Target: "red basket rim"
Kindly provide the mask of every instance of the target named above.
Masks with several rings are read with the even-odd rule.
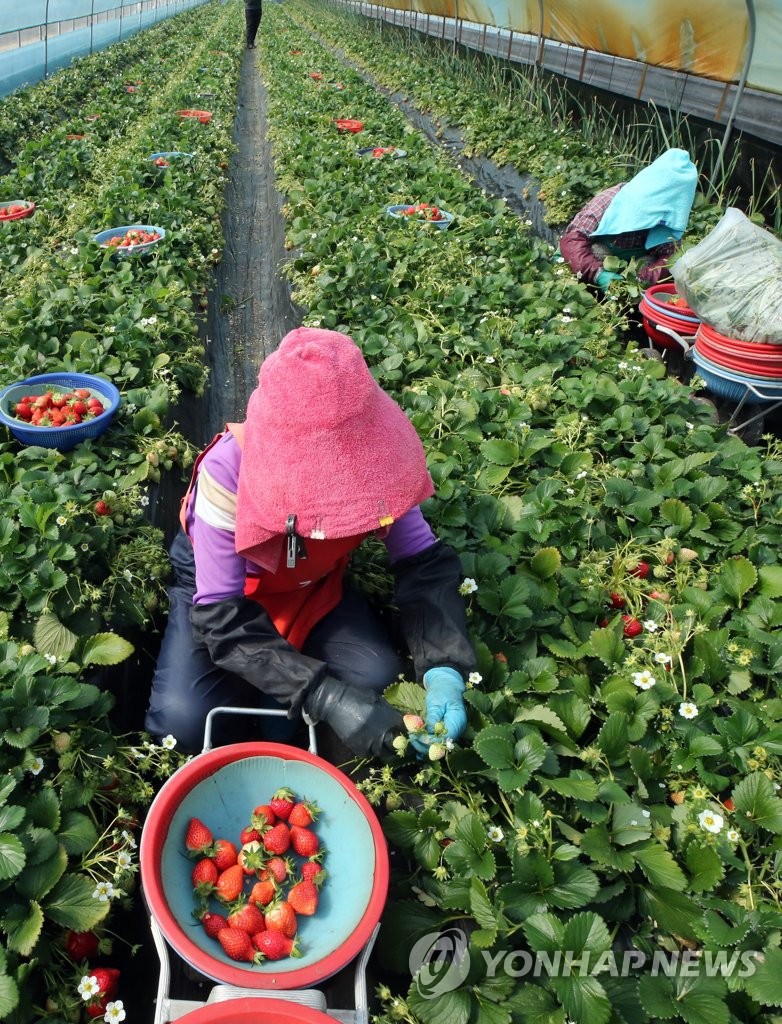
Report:
[[[360,131],[364,128],[364,124],[362,121],[355,119],[336,119],[334,123],[339,131],[356,133]]]
[[[735,351],[753,355],[763,354],[768,355],[782,355],[782,345],[765,342],[753,342],[736,339],[721,333],[704,321],[699,328],[700,335],[710,342],[717,344],[722,344]]]
[[[325,980],[354,960],[368,942],[385,906],[389,880],[389,860],[385,838],[377,816],[366,799],[345,774],[325,760],[300,748],[269,742],[250,742],[219,747],[194,757],[167,780],[151,804],[143,827],[140,846],[140,864],[142,883],[150,911],[173,948],[197,970],[208,977],[243,988],[274,989],[306,988]],[[208,955],[188,938],[170,909],[162,887],[158,866],[172,811],[193,786],[226,765],[243,758],[263,756],[306,762],[325,772],[338,782],[363,813],[372,834],[376,858],[372,888],[363,917],[345,942],[317,963],[277,974],[253,974],[244,969],[225,964]]]
[[[753,359],[749,357],[725,352],[719,348],[710,344],[704,337],[697,337],[695,343],[696,351],[717,365],[747,375],[774,378],[782,378],[782,352],[779,353],[779,360],[777,364]]]
[[[333,1024],[333,1017],[307,1006],[277,998],[262,998],[244,997],[204,1005],[180,1018],[186,1024]]]
[[[36,203],[24,200],[10,200],[6,202],[0,202],[0,208],[8,208],[12,206],[22,206],[24,209],[16,213],[0,217],[0,220],[7,221],[22,219],[32,214],[36,208]]]
[[[674,282],[665,282],[653,285],[646,289],[644,293],[644,297],[653,304],[659,295],[667,294],[670,295],[674,294],[681,295],[678,288]],[[698,314],[690,307],[686,303],[682,305],[673,306],[669,303],[661,302],[663,306],[679,312],[683,315],[692,317],[699,319]]]
[[[199,120],[210,120],[213,114],[209,111],[190,109],[185,110],[178,110],[176,113],[183,118],[195,118]]]

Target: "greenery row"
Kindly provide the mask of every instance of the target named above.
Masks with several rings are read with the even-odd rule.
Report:
[[[398,48],[343,14],[299,2],[267,12],[261,54],[278,180],[286,195],[293,295],[310,310],[307,322],[347,332],[361,345],[380,383],[401,402],[423,437],[437,490],[426,511],[438,533],[460,551],[480,665],[467,694],[471,723],[462,741],[441,761],[421,763],[410,758],[372,771],[363,788],[384,814],[386,834],[401,856],[380,940],[388,977],[409,977],[408,953],[417,943],[458,923],[469,939],[469,971],[460,985],[435,995],[417,980],[384,985],[381,1021],[616,1024],[660,1020],[731,1023],[772,1020],[782,1001],[779,895],[781,707],[776,683],[781,663],[780,449],[773,438],[754,450],[713,422],[710,409],[697,400],[698,380],[684,386],[622,339],[626,307],[620,299],[598,303],[548,247],[421,137],[373,82],[395,70],[410,103],[443,89],[442,110],[457,91],[476,124],[494,103],[453,65],[449,82],[417,53],[409,78]],[[559,949],[594,957],[625,951],[693,953],[688,970],[526,977],[489,969],[509,953],[538,955]],[[389,204],[432,202],[456,218],[448,231],[388,217]],[[356,570],[363,583],[388,588],[383,562],[373,554]],[[388,697],[404,710],[420,711],[421,688],[401,682]],[[709,969],[719,955],[748,957],[752,971]],[[403,148],[405,159],[362,157],[358,149],[381,146]],[[357,118],[365,128],[356,136],[337,133],[337,118]]]
[[[153,625],[164,606],[168,563],[161,532],[148,524],[162,472],[182,472],[193,457],[188,442],[170,427],[171,407],[183,391],[202,392],[206,379],[199,323],[211,274],[223,248],[220,222],[238,79],[241,18],[231,6],[213,4],[167,21],[3,101],[0,125],[7,165],[0,181],[0,196],[36,202],[33,216],[0,225],[0,354],[4,383],[63,369],[111,378],[123,395],[119,413],[105,434],[68,452],[20,445],[4,431],[0,449],[0,815],[0,1019],[13,1023],[80,1020],[85,1012],[78,981],[93,967],[72,950],[71,933],[95,930],[102,964],[126,964],[131,950],[116,934],[116,920],[135,900],[139,822],[159,780],[182,761],[170,742],[155,745],[146,737],[117,735],[112,722],[112,668],[134,652],[129,637]],[[136,222],[165,227],[166,237],[153,255],[118,260],[91,240],[97,231]],[[147,158],[158,150],[194,152],[194,161],[159,170]],[[120,979],[120,994],[129,1015],[149,1009],[150,993],[128,991]],[[209,124],[178,117],[178,109],[210,109]]]

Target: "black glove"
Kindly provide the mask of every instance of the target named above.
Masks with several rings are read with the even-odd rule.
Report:
[[[380,695],[371,690],[360,687],[326,676],[307,696],[304,702],[304,712],[315,722],[325,721],[342,742],[346,744],[356,755],[389,758],[395,754],[392,742],[396,733],[402,730],[402,716]]]

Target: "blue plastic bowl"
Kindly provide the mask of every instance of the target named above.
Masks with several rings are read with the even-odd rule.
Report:
[[[782,399],[782,381],[778,378],[768,378],[743,374],[722,367],[701,355],[697,350],[692,349],[692,357],[698,369],[698,374],[704,381],[710,391],[729,400],[738,402],[743,399],[750,404],[759,404],[765,401],[774,401]],[[761,391],[762,395],[756,394],[748,385],[753,385]]]
[[[165,229],[158,226],[137,223],[108,229],[96,234],[93,240],[103,248],[109,248],[107,242],[114,236],[123,235],[131,229],[157,232],[161,236],[153,241],[121,248],[112,247],[111,251],[121,257],[141,254],[149,251],[166,237]]]
[[[0,420],[17,440],[25,444],[65,451],[71,450],[83,441],[99,437],[108,427],[117,412],[121,400],[119,392],[113,384],[102,378],[87,374],[61,372],[34,376],[5,387],[0,393]],[[86,388],[102,400],[105,408],[103,413],[79,424],[66,425],[59,427],[35,427],[17,419],[11,413],[11,408],[25,395],[43,395],[49,390],[72,391],[78,388]]]
[[[388,215],[398,220],[409,221],[415,221],[416,223],[434,227],[443,230],[447,230],[450,226],[454,218],[453,214],[441,209],[442,220],[437,221],[427,220],[410,215],[406,215],[402,212],[410,206],[417,205],[414,203],[407,203],[405,204],[398,204],[387,207],[386,211]]]
[[[385,154],[383,158],[375,158],[378,159],[384,159],[387,157],[392,160],[405,158],[408,154],[404,149],[394,148],[393,153]],[[387,148],[389,147],[375,146],[371,146],[367,147],[362,147],[357,150],[357,155],[362,156],[370,155],[378,148]]]
[[[163,158],[170,162],[190,163],[195,156],[195,153],[178,151],[159,151],[151,154],[147,159],[150,163],[159,158]]]

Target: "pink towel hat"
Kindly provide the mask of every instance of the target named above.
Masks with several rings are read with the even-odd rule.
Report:
[[[274,572],[279,564],[288,517],[295,514],[295,532],[303,538],[334,539],[366,534],[387,526],[434,493],[420,437],[400,406],[379,387],[352,338],[337,332],[303,327],[286,334],[277,350],[264,359],[257,385],[248,402],[237,499],[236,550]]]

